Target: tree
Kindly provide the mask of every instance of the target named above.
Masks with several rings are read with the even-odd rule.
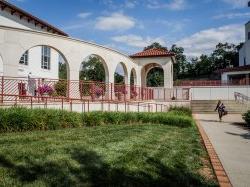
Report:
[[[119,74],[120,73],[115,72],[114,79],[115,79],[115,83],[120,84],[124,84],[125,83],[124,78],[125,77]]]
[[[147,77],[147,86],[150,87],[163,87],[164,85],[164,73],[162,68],[159,68],[157,67],[152,69],[148,72]]]
[[[214,70],[227,68],[228,67],[234,66],[238,66],[238,55],[237,46],[233,44],[225,43],[220,43],[216,45],[216,48],[211,55],[214,65]]]
[[[105,82],[105,70],[103,65],[101,59],[96,56],[90,56],[86,62],[85,60],[82,64],[82,67],[80,73],[80,80],[93,81]]]
[[[66,63],[63,63],[59,62],[59,79],[67,79],[67,67]]]
[[[163,47],[162,45],[157,42],[155,42],[150,45],[144,48],[144,51],[151,49],[162,49],[167,50],[167,47]]]
[[[170,51],[175,53],[176,63],[174,65],[174,80],[181,78],[183,78],[185,73],[186,73],[187,58],[186,57],[184,54],[184,49],[183,47],[179,47],[176,45],[172,45],[171,49],[170,50]]]

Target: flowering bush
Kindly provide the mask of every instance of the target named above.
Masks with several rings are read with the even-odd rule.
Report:
[[[95,85],[91,85],[91,91],[92,97],[97,97],[97,98],[101,96],[102,95],[104,95],[104,89],[100,87]]]
[[[97,97],[101,97],[99,96],[103,95],[103,89],[99,87],[96,86],[94,92],[95,90],[95,94]]]
[[[128,93],[125,86],[116,86],[114,90],[116,92],[114,93],[120,94],[124,94],[124,95]]]
[[[131,96],[132,98],[136,98],[138,95],[136,91],[134,90],[131,91]]]
[[[43,86],[39,86],[38,88],[38,92],[40,95],[49,94],[47,95],[52,95],[54,91],[52,87],[48,85],[41,85]]]

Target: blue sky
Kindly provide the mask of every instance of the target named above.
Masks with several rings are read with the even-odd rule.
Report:
[[[225,42],[238,43],[244,40],[244,25],[250,18],[250,8],[246,7],[248,0],[11,0],[9,1],[38,17],[56,26],[75,38],[79,38],[85,40],[108,46],[128,54],[140,51],[146,46],[154,42],[158,42],[165,46],[169,47],[174,44],[184,47],[185,51],[188,56],[196,56],[202,53],[210,53],[218,42]]]

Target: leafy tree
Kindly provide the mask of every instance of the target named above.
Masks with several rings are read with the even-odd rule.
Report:
[[[232,66],[238,66],[238,55],[237,46],[233,44],[225,43],[220,43],[216,45],[216,48],[211,55],[213,62],[214,67],[212,67],[216,70],[217,69],[221,69],[226,68]]]
[[[120,84],[125,84],[124,76],[120,75],[119,73],[115,72],[115,73],[114,77],[115,75],[114,80],[115,78],[115,83]]]
[[[150,45],[144,48],[144,51],[151,49],[162,49],[167,50],[167,47],[163,47],[160,43],[156,42],[155,42]]]
[[[181,78],[183,78],[186,71],[187,59],[185,55],[184,54],[184,49],[183,47],[179,47],[176,45],[172,45],[171,49],[170,50],[170,51],[175,53],[176,63],[174,65],[174,80]]]
[[[80,80],[95,81],[105,82],[105,70],[103,65],[101,59],[95,56],[90,56],[87,61],[85,61],[82,63],[82,67],[80,73]]]
[[[66,63],[63,63],[59,62],[59,79],[67,79],[67,67]]]
[[[148,72],[147,77],[147,86],[150,87],[163,87],[164,85],[164,73],[162,68],[159,68],[157,67],[152,69]]]
[[[130,77],[130,85],[134,85],[135,83],[135,76],[133,71],[132,70]]]

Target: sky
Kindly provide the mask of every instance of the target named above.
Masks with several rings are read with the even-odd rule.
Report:
[[[126,54],[132,54],[143,50],[143,48],[154,42],[158,42],[164,46],[171,47],[174,43],[178,46],[184,47],[186,55],[191,57],[203,54],[210,54],[218,42],[226,42],[238,44],[244,40],[244,24],[250,20],[250,8],[247,7],[248,0],[8,0],[13,4],[50,23],[67,33],[72,37],[92,42],[113,48]]]

